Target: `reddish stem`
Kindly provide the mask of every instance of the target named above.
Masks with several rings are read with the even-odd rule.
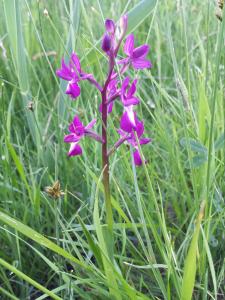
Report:
[[[107,114],[108,116],[107,107],[107,101],[108,103],[107,94],[107,90],[111,77],[114,67],[115,62],[114,59],[114,55],[110,55],[108,76],[105,82],[103,89],[101,93],[102,97],[102,139],[103,143],[102,144],[102,161],[103,177],[103,181],[105,197],[106,209],[106,213],[107,223],[110,230],[112,233],[113,227],[113,219],[111,203],[110,195],[109,174],[109,162],[107,140]]]

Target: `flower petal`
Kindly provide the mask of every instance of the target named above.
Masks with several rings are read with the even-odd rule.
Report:
[[[132,98],[123,99],[123,104],[125,107],[133,105],[136,105],[140,103],[140,100],[139,99],[135,97],[130,97]]]
[[[127,15],[123,15],[120,19],[120,31],[121,29],[120,39],[124,37],[127,30],[128,24],[128,19]]]
[[[80,145],[77,144],[77,142],[75,143],[71,143],[70,150],[69,148],[68,156],[72,156],[81,155],[82,153],[82,147],[81,149]]]
[[[129,98],[133,96],[134,95],[136,91],[136,87],[138,80],[139,79],[135,79],[131,85],[127,93],[127,97]]]
[[[136,127],[135,120],[135,116],[134,112],[130,110],[131,111],[127,110],[129,111],[126,110],[123,114],[121,118],[120,124],[120,128],[126,132],[131,133],[133,129],[137,128]]]
[[[111,76],[110,79],[111,80],[113,80],[117,78],[118,74],[114,71],[113,71]]]
[[[73,63],[73,69],[75,66],[75,69],[79,72],[77,73],[81,73],[81,68],[80,61],[78,57],[74,51],[71,56],[71,60]]]
[[[72,124],[71,122],[69,126],[69,130],[71,133],[75,133],[77,136],[79,132],[79,136],[82,133],[84,133],[84,127],[83,123],[82,123],[77,115],[74,118]]]
[[[116,78],[112,79],[111,79],[108,86],[108,90],[112,93],[115,93],[117,89],[117,84],[118,82]]]
[[[117,60],[117,64],[128,64],[129,62],[129,58],[124,58],[118,61]]]
[[[80,75],[80,79],[83,80],[90,80],[90,82],[93,78],[93,75],[91,74],[85,73],[81,73]]]
[[[111,113],[113,108],[114,102],[112,102],[108,104],[108,113]]]
[[[125,54],[126,54],[131,57],[133,55],[134,45],[134,36],[135,35],[131,34],[127,36],[126,41],[124,46],[124,50]]]
[[[79,141],[81,137],[79,136],[74,135],[76,134],[68,134],[70,135],[66,135],[64,138],[64,142],[69,143],[73,143]]]
[[[59,69],[56,71],[56,75],[61,78],[65,80],[70,81],[73,77],[73,75],[69,68],[65,63],[64,59],[62,59],[61,65],[61,69]]]
[[[136,58],[132,60],[132,64],[135,69],[139,69],[150,68],[152,67],[152,63],[149,60],[141,58]]]
[[[92,128],[95,124],[97,120],[95,119],[93,119],[86,127],[85,125],[85,130],[88,130]]]
[[[118,134],[122,137],[124,137],[128,134],[125,132],[121,129],[117,129]]]
[[[106,33],[105,33],[102,39],[102,43],[101,47],[103,51],[107,53],[111,48],[112,43],[111,42],[111,37]]]
[[[146,54],[147,55],[149,51],[149,45],[145,44],[143,45],[142,45],[134,49],[133,54],[133,58],[145,58]]]
[[[75,127],[84,127],[84,126],[79,117],[76,115],[73,120],[73,125],[74,123]]]
[[[128,76],[123,80],[121,88],[121,94],[125,95],[123,94],[125,94],[128,87],[129,85],[130,79]]]
[[[129,105],[131,106],[125,108],[125,109],[127,113],[127,115],[134,129],[136,129],[136,121],[137,117],[136,119],[136,114],[133,110],[133,105]]]
[[[66,94],[70,95],[70,97],[75,99],[76,98],[80,95],[80,88],[77,83],[72,81],[73,82],[71,82],[67,85]]]
[[[142,164],[142,160],[140,154],[138,150],[135,150],[133,153],[134,162],[136,166],[141,166]]]
[[[115,30],[116,26],[115,28],[115,24],[114,21],[110,19],[106,19],[105,23],[105,27],[108,33],[113,34],[114,34]]]
[[[147,144],[151,142],[151,138],[141,138],[139,141],[140,145]]]
[[[144,124],[143,122],[138,120],[136,116],[135,115],[136,130],[136,131],[138,138],[140,138],[144,132]]]

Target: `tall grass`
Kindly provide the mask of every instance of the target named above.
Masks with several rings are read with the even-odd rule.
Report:
[[[0,50],[0,93],[1,97],[0,118],[0,299],[120,299],[225,299],[224,278],[225,249],[224,245],[225,213],[224,204],[225,186],[224,182],[225,156],[224,55],[225,15],[221,23],[215,16],[213,1],[174,1],[121,1],[85,0],[53,1],[4,0],[0,2],[0,37],[3,46]],[[146,42],[151,45],[152,70],[139,75],[138,97],[142,100],[138,113],[144,117],[147,134],[154,139],[150,146],[144,146],[142,155],[149,161],[143,168],[136,168],[129,150],[126,146],[120,147],[111,160],[110,178],[112,189],[112,200],[114,219],[114,262],[108,259],[106,247],[107,239],[104,215],[103,187],[101,181],[101,161],[99,145],[84,140],[84,156],[68,159],[66,155],[67,148],[63,141],[68,122],[76,111],[85,122],[98,111],[99,100],[94,90],[82,84],[82,93],[80,99],[72,103],[63,94],[64,84],[57,79],[55,73],[63,56],[67,59],[73,48],[79,54],[84,70],[95,74],[101,82],[106,71],[106,61],[99,51],[99,42],[102,35],[104,18],[109,17],[117,20],[124,12],[129,12],[129,32],[134,31],[139,44]],[[53,184],[58,179],[65,194],[60,200],[53,200],[45,191],[45,187]],[[109,119],[111,139],[118,137],[116,131],[119,122],[116,111]],[[33,109],[27,107],[31,100]]]

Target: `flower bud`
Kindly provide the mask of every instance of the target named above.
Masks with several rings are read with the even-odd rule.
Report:
[[[103,51],[106,52],[108,52],[111,48],[111,37],[106,33],[105,33],[102,40],[102,46],[101,46]]]
[[[128,24],[128,19],[127,15],[125,15],[121,17],[120,20],[120,36],[123,37],[125,36],[127,30]]]
[[[113,20],[109,19],[108,18],[105,22],[105,26],[106,30],[109,34],[114,34],[115,30],[116,26],[115,28],[115,24]]]

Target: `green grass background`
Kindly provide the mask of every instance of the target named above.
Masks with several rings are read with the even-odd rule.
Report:
[[[0,5],[0,121],[0,299],[204,299],[225,299],[224,255],[225,251],[225,210],[224,206],[225,188],[225,111],[224,96],[225,68],[224,33],[225,21],[221,22],[215,16],[215,5],[214,1],[186,0],[153,1],[59,0],[38,1],[18,0],[1,0]],[[73,116],[77,112],[85,124],[97,115],[98,119],[96,128],[100,133],[99,95],[94,88],[85,82],[81,83],[82,93],[78,100],[73,102],[63,93],[67,84],[56,79],[55,70],[59,67],[62,56],[67,57],[73,49],[78,53],[84,70],[93,74],[101,83],[107,71],[107,60],[100,51],[99,40],[104,32],[104,18],[112,18],[117,21],[122,14],[131,11],[129,30],[134,32],[137,45],[148,43],[151,47],[149,56],[153,64],[153,69],[134,74],[132,70],[128,73],[139,78],[138,93],[141,103],[138,108],[138,115],[145,120],[146,136],[152,137],[152,143],[142,148],[144,157],[150,162],[142,168],[134,168],[130,150],[124,145],[111,157],[110,176],[114,217],[114,262],[109,262],[105,249],[106,241],[104,220],[105,212],[101,182],[101,146],[87,139],[82,140],[83,156],[69,159],[66,155],[68,148],[62,139]],[[118,104],[109,119],[111,145],[119,138],[117,132],[122,107]],[[58,179],[66,196],[56,201],[43,192],[45,188]],[[204,217],[198,216],[201,203],[205,206]],[[33,101],[34,110],[30,111],[26,106]],[[48,10],[49,17],[44,14],[44,9]]]

